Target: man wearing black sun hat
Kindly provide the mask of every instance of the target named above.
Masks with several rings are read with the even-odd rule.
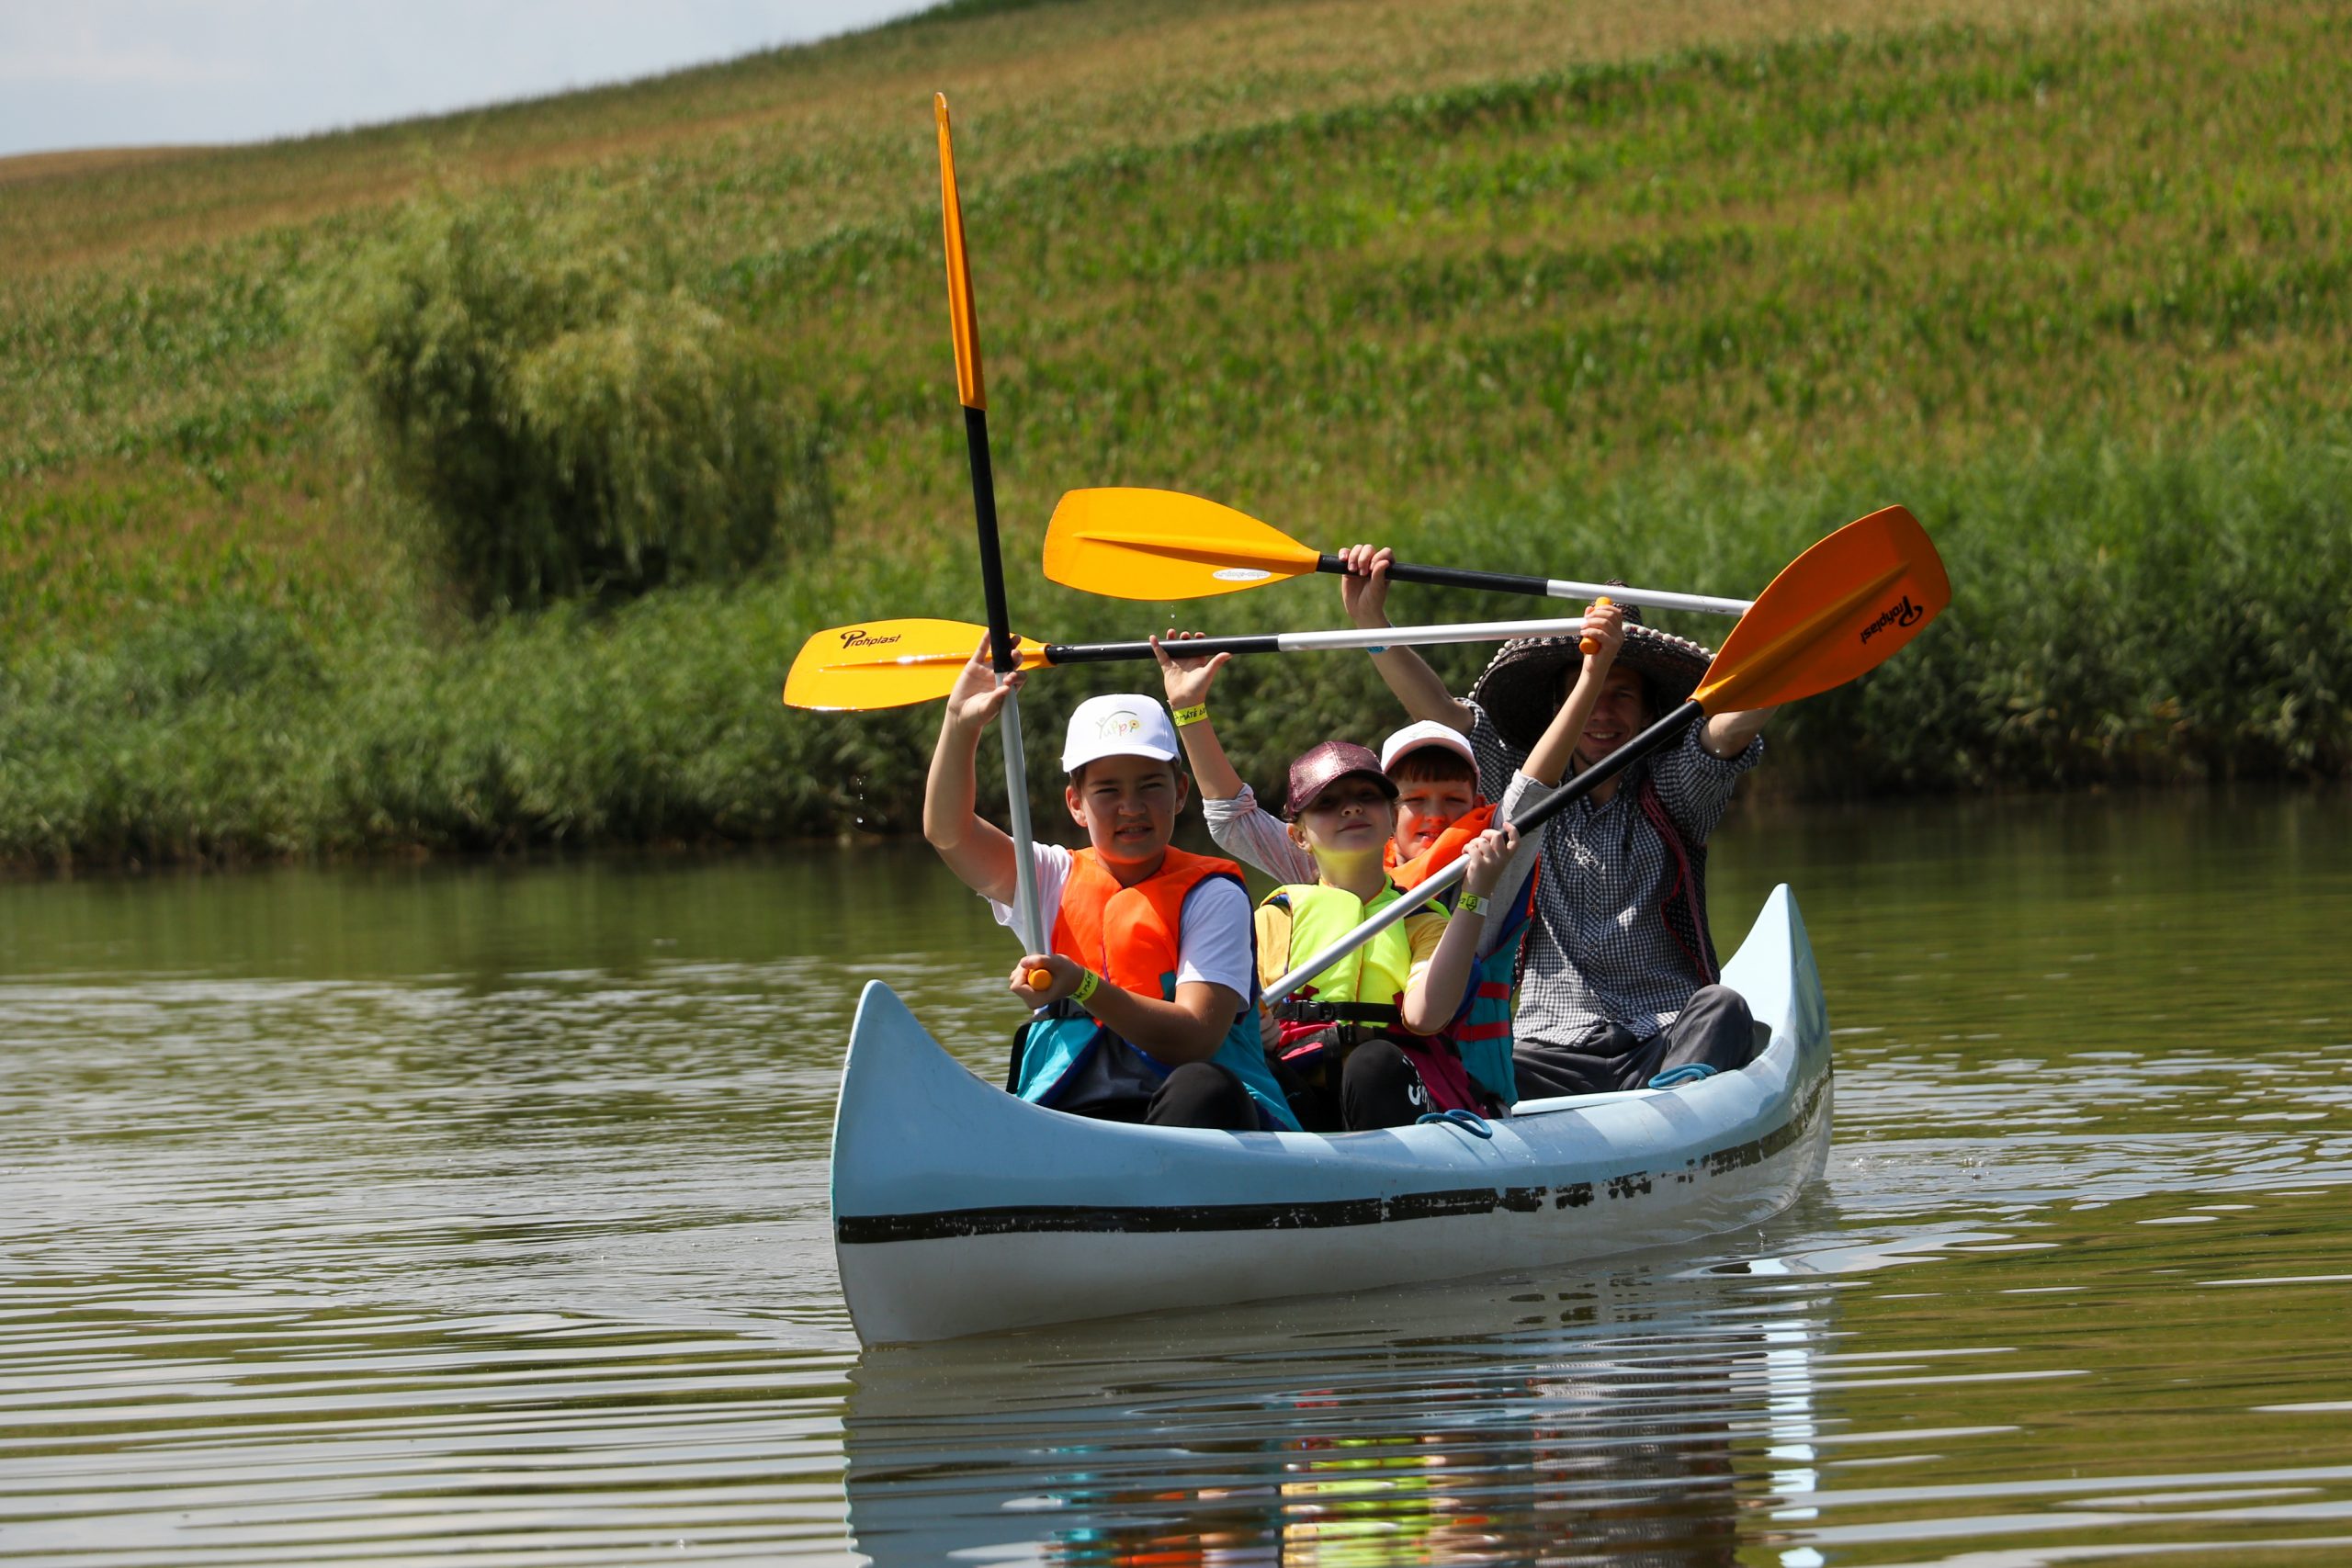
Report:
[[[1769,709],[1715,715],[1685,731],[1681,740],[1607,781],[1544,825],[1534,908],[1523,951],[1514,1022],[1513,1066],[1523,1100],[1667,1084],[1744,1066],[1753,1052],[1753,1022],[1745,1000],[1724,985],[1706,919],[1706,846],[1741,775],[1759,761]],[[1486,796],[1505,802],[1501,821],[1532,791],[1538,796],[1561,780],[1530,778],[1520,770],[1583,664],[1577,636],[1517,639],[1500,649],[1464,701],[1453,697],[1432,669],[1408,648],[1377,651],[1374,665],[1414,718],[1446,723],[1469,737]],[[1632,606],[1622,606],[1626,634],[1574,753],[1577,771],[1599,761],[1691,694],[1713,657],[1702,645],[1643,626]],[[1343,604],[1357,626],[1385,627],[1387,551],[1359,545],[1344,552]]]

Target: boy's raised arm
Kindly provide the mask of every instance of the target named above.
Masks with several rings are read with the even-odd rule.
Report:
[[[923,807],[923,835],[960,879],[982,896],[999,903],[1010,903],[1015,896],[1016,864],[1011,836],[977,816],[976,757],[981,737],[1000,715],[1008,694],[1023,684],[1024,673],[1016,671],[1000,678],[991,664],[988,639],[983,638],[974,657],[964,668],[947,699],[928,775]]]
[[[1373,653],[1374,667],[1413,719],[1438,721],[1467,734],[1476,723],[1473,711],[1453,695],[1434,670],[1411,648],[1397,648]],[[1388,568],[1394,551],[1358,544],[1340,552],[1349,570],[1340,580],[1343,606],[1352,624],[1363,629],[1381,629],[1391,625],[1385,609]]]
[[[1207,716],[1207,702],[1216,675],[1233,656],[1228,651],[1206,659],[1175,656],[1157,635],[1149,639],[1162,671],[1165,694],[1181,743],[1204,799],[1230,800],[1239,795],[1244,784],[1227,756]],[[1178,643],[1198,633],[1180,633],[1170,629],[1168,640]]]
[[[1207,660],[1181,658],[1154,637],[1178,736],[1202,791],[1204,814],[1213,840],[1223,851],[1254,866],[1279,883],[1312,882],[1317,877],[1312,859],[1290,841],[1280,821],[1259,807],[1243,807],[1237,804],[1248,787],[1227,758],[1206,710],[1209,694],[1216,675],[1231,655],[1220,654]],[[1168,638],[1179,650],[1184,638],[1201,634],[1170,632]]]

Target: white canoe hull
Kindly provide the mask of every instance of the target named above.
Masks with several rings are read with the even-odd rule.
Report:
[[[1445,1123],[1346,1134],[1239,1134],[1104,1123],[1031,1106],[973,1075],[930,1037],[887,985],[868,983],[855,1016],[834,1128],[831,1198],[839,1278],[862,1343],[906,1343],[1150,1310],[1370,1288],[1553,1265],[1690,1240],[1753,1224],[1784,1208],[1826,1163],[1831,1117],[1828,1025],[1818,976],[1793,898],[1785,886],[1774,891],[1724,977],[1747,998],[1770,1043],[1747,1068],[1675,1089],[1525,1102],[1486,1140]]]

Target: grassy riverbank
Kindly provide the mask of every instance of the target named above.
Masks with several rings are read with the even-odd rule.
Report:
[[[2345,56],[2352,26],[2333,6],[2075,5],[2038,27],[1995,3],[1913,6],[1892,32],[1831,34],[1770,8],[1693,6],[1559,20],[1548,6],[1493,4],[1431,28],[1415,6],[1115,5],[1090,0],[923,21],[653,84],[354,136],[0,180],[0,859],[33,863],[775,835],[908,825],[932,714],[816,718],[775,707],[782,670],[808,630],[879,613],[977,616],[961,443],[947,372],[924,87],[955,96],[1018,621],[1049,638],[1140,636],[1167,612],[1073,596],[1029,575],[1053,497],[1077,483],[1164,483],[1227,500],[1321,545],[1380,536],[1421,558],[1747,594],[1820,532],[1890,499],[1911,505],[1945,549],[1959,593],[1950,622],[1864,686],[1807,705],[1778,727],[1780,787],[1823,791],[2341,773],[2352,758],[2352,407],[2346,109],[2310,62]],[[423,559],[317,343],[398,205],[425,188],[525,206],[695,257],[685,286],[753,338],[781,399],[822,434],[837,537],[736,584],[664,590],[630,605],[469,622]],[[1387,724],[1360,660],[1287,659],[1236,671],[1227,721],[1260,776],[1305,738]],[[1305,583],[1186,608],[1186,623],[1232,631],[1333,623],[1331,588]],[[1041,727],[1106,678],[1057,675],[1035,686]],[[1498,601],[1398,593],[1407,616],[1494,611]]]

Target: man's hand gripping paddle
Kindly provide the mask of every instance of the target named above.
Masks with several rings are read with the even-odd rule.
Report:
[[[1149,601],[1170,601],[1224,594],[1315,572],[1345,574],[1342,558],[1319,552],[1230,507],[1179,492],[1138,487],[1071,490],[1063,496],[1050,522],[1044,550],[1044,573],[1054,581],[1104,596]],[[1567,599],[1589,599],[1605,594],[1644,607],[1740,615],[1751,607],[1746,601],[1531,576],[1393,563],[1386,573],[1391,581]]]
[[[1732,631],[1690,699],[1512,819],[1523,836],[1627,766],[1666,747],[1691,724],[1710,715],[1779,705],[1846,683],[1882,663],[1916,637],[1950,603],[1950,584],[1940,559],[1920,525],[1905,508],[1894,505],[1860,519],[1818,542],[1781,571]],[[1464,879],[1468,864],[1458,860],[1264,988],[1266,1002],[1278,1002],[1359,945]]]

